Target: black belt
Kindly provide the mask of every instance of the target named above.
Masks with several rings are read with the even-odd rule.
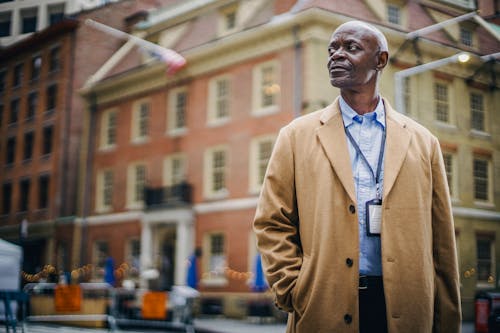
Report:
[[[383,281],[382,276],[374,276],[360,275],[359,278],[359,289],[362,290],[370,289],[375,288],[383,288]]]

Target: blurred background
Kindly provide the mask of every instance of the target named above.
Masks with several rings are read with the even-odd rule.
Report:
[[[59,0],[3,0],[0,9],[0,238],[23,249],[18,269],[13,274],[16,287],[45,282],[72,284],[100,282],[129,290],[172,291],[174,286],[188,286],[200,293],[197,312],[236,318],[266,316],[282,320],[284,315],[275,309],[262,274],[251,222],[272,146],[280,128],[295,118],[333,103],[338,91],[330,85],[326,66],[328,41],[335,27],[354,18],[374,24],[388,37],[391,59],[382,76],[380,91],[393,105],[431,130],[440,140],[448,177],[456,229],[464,320],[474,321],[478,293],[499,289],[500,227],[500,109],[499,70],[500,2],[495,0],[347,0],[139,0],[135,1]]]

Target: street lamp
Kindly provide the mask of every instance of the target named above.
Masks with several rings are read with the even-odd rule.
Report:
[[[470,55],[465,52],[461,52],[446,58],[441,59],[399,71],[394,74],[395,94],[395,106],[398,111],[404,114],[406,114],[405,106],[403,101],[404,83],[405,85],[404,78],[443,66],[448,64],[457,62],[464,63],[470,60]]]
[[[446,58],[441,59],[399,71],[394,74],[395,94],[395,106],[398,111],[404,114],[406,113],[405,106],[403,101],[404,83],[405,85],[404,78],[443,66],[452,63],[457,63],[455,62],[463,63],[467,62],[471,59],[471,55],[465,52],[461,52]],[[500,53],[493,54],[480,57],[481,61],[487,61],[498,58],[500,55]]]

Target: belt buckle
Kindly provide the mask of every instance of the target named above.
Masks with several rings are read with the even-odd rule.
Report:
[[[359,278],[359,282],[358,289],[360,290],[364,290],[368,289],[368,277],[365,275],[360,275]]]

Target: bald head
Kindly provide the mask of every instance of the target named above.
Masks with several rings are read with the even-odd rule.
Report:
[[[339,31],[346,30],[363,30],[374,37],[378,45],[380,51],[388,52],[388,44],[386,38],[380,30],[372,25],[362,21],[349,21],[342,24],[335,30],[333,34]]]

